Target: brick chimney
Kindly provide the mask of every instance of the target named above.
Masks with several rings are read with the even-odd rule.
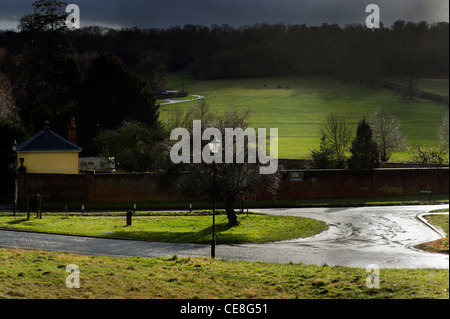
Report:
[[[68,128],[68,139],[71,143],[76,144],[76,132],[75,119],[73,116],[71,119],[71,123],[69,127]]]

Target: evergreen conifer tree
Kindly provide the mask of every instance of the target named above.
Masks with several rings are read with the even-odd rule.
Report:
[[[358,124],[356,135],[355,139],[353,140],[351,148],[350,147],[351,156],[348,163],[349,168],[354,169],[370,169],[379,167],[380,160],[379,159],[379,154],[377,149],[377,145],[373,138],[372,134],[372,130],[370,126],[366,121],[364,117]]]

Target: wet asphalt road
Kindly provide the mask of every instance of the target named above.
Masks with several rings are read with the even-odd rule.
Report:
[[[330,228],[325,232],[309,238],[262,244],[217,245],[216,250],[216,258],[254,261],[288,263],[289,262],[322,265],[324,264],[364,268],[375,263],[380,268],[449,268],[449,256],[424,252],[414,249],[413,245],[441,238],[439,234],[417,218],[419,214],[442,208],[448,208],[448,205],[413,206],[366,207],[354,208],[328,208],[258,209],[252,210],[263,213],[309,217],[327,222]],[[0,247],[10,247],[56,251],[92,255],[163,257],[169,257],[175,254],[181,257],[193,256],[210,257],[210,245],[164,243],[109,239],[43,234],[0,230]]]

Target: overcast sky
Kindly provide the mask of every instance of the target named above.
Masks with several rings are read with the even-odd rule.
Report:
[[[216,25],[227,24],[237,26],[252,25],[258,23],[275,23],[317,25],[324,23],[336,23],[342,26],[352,23],[359,23],[363,24],[368,14],[364,11],[367,5],[373,3],[378,5],[380,9],[380,20],[385,26],[389,26],[397,20],[402,20],[415,22],[424,21],[431,22],[449,21],[449,0],[443,0],[69,0],[64,2],[76,4],[80,7],[81,19],[81,26],[94,25],[100,25],[119,28],[136,26],[142,28],[152,27],[157,28],[163,28],[175,25],[182,26],[186,24]],[[36,0],[0,0],[0,29],[15,29],[21,17],[26,14],[33,12],[32,3]]]

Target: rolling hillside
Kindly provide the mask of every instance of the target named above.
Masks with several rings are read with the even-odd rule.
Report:
[[[251,118],[252,126],[264,128],[278,128],[279,134],[279,158],[289,158],[296,159],[308,157],[311,149],[318,148],[320,140],[319,127],[331,112],[345,117],[347,121],[355,125],[363,117],[369,118],[378,106],[384,106],[399,118],[402,132],[406,134],[410,145],[416,143],[432,146],[438,145],[437,133],[442,117],[447,109],[447,105],[435,103],[422,99],[408,100],[387,89],[372,89],[368,87],[349,83],[338,83],[331,77],[291,77],[196,81],[185,77],[184,82],[189,93],[202,95],[206,97],[212,111],[222,112],[227,106],[248,107],[253,111]],[[183,73],[179,72],[171,75],[169,83],[169,88],[181,90],[183,83]],[[408,160],[408,153],[394,153],[391,160]],[[161,119],[165,119],[172,105],[161,105]],[[190,107],[194,102],[187,102],[178,105],[184,108]],[[426,85],[431,85],[429,80]]]

